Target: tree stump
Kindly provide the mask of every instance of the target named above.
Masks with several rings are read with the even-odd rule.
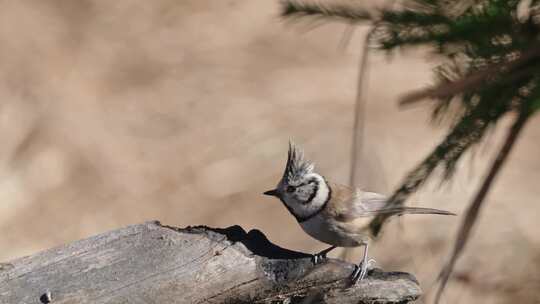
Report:
[[[259,230],[252,230],[247,234],[239,225],[221,229],[198,227],[177,228],[163,225],[157,221],[130,226],[78,241],[0,265],[0,303],[79,303],[321,303],[405,303],[416,300],[422,293],[413,275],[400,272],[384,272],[378,269],[371,270],[365,279],[351,288],[349,280],[355,265],[334,259],[329,259],[318,265],[313,264],[311,255],[285,249],[272,244]]]

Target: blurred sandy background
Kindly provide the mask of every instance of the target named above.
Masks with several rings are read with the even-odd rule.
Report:
[[[118,0],[113,2],[84,0],[18,1],[0,1],[0,253],[1,262],[126,225],[156,219],[170,225],[183,226],[201,224],[216,226],[242,225],[245,229],[258,228],[280,246],[312,252],[325,247],[304,234],[279,201],[260,195],[276,184],[285,163],[288,138],[294,138],[329,179],[347,183],[353,106],[358,61],[364,30],[358,29],[345,52],[338,48],[345,25],[332,23],[306,32],[307,24],[289,25],[278,19],[278,1],[138,1]],[[540,224],[539,183],[540,119],[532,120],[493,190],[473,237],[447,290],[444,303],[540,303]],[[430,64],[421,52],[410,52],[389,58],[381,54],[371,57],[364,156],[361,163],[361,187],[389,194],[405,175],[438,141],[443,132],[428,125],[428,111],[422,108],[400,111],[395,104],[397,95],[430,83]],[[393,221],[386,229],[382,239],[373,245],[371,253],[384,269],[415,272],[430,299],[438,271],[446,259],[461,217],[451,218],[412,216]],[[412,201],[462,213],[499,142],[500,132],[495,132],[473,157],[466,157],[461,164],[463,169],[449,186],[429,185]]]

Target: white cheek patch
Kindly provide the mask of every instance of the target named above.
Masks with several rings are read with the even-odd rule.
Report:
[[[318,190],[315,196],[312,200],[310,205],[317,210],[321,208],[327,202],[329,195],[330,191],[329,188],[323,178],[319,176],[318,179],[320,177]]]
[[[306,179],[316,179],[318,187],[315,188],[316,192],[314,197],[310,201],[305,204],[293,204],[290,206],[298,216],[303,217],[308,217],[320,211],[324,206],[328,199],[330,194],[330,190],[324,179],[319,175],[314,173],[307,176],[306,175]],[[308,196],[311,194],[307,194]]]

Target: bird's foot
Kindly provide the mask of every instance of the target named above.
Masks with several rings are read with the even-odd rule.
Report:
[[[351,276],[351,285],[353,285],[360,281],[362,281],[366,276],[369,270],[374,268],[376,264],[376,262],[374,259],[370,259],[366,262],[362,262],[358,265],[356,266],[355,270]]]

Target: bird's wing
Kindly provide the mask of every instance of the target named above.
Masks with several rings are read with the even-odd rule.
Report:
[[[330,186],[332,190],[331,198],[332,202],[334,216],[338,219],[345,222],[351,221],[360,217],[366,217],[373,216],[380,213],[384,209],[387,198],[383,195],[372,192],[366,192],[348,187],[340,184],[331,184]]]

